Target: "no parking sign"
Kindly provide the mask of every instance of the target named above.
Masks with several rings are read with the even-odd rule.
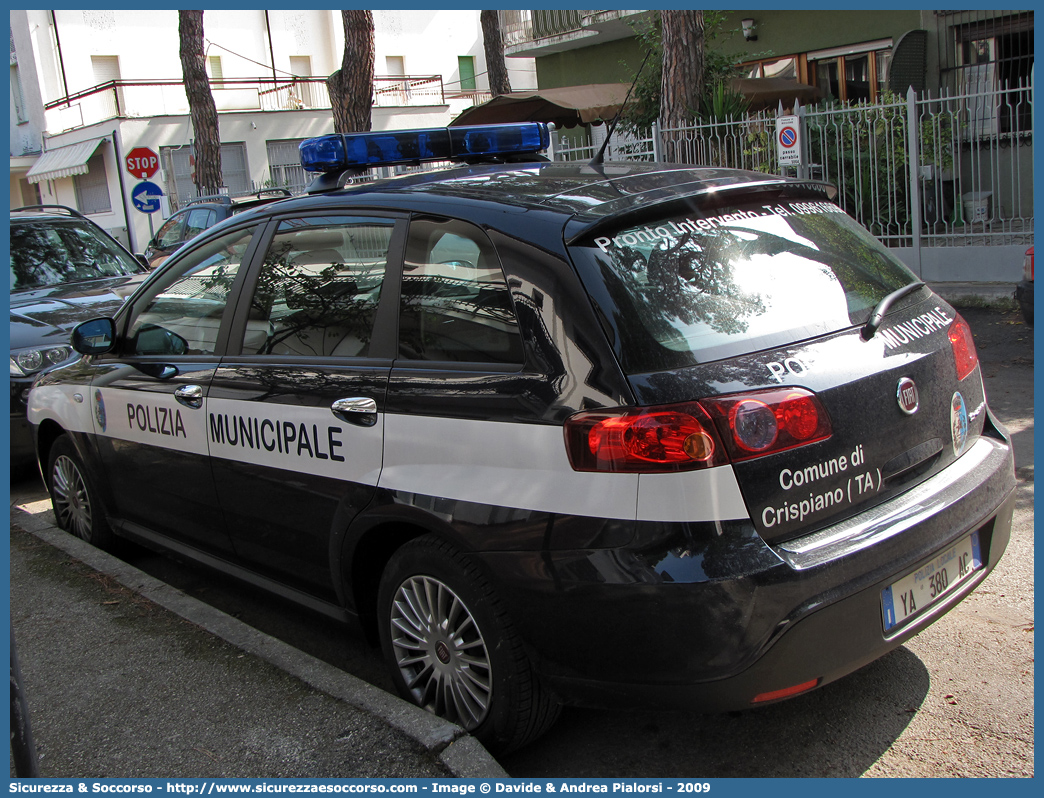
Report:
[[[799,118],[795,116],[783,116],[776,119],[776,139],[779,165],[800,165],[800,148],[801,144]]]

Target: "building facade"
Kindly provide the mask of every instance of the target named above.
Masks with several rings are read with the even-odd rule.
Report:
[[[136,251],[142,251],[167,214],[197,195],[192,180],[192,130],[182,81],[177,11],[11,11],[11,206],[51,202],[75,207]],[[334,132],[325,78],[340,67],[344,31],[338,11],[271,11],[225,10],[204,12],[206,63],[219,116],[225,189],[232,196],[244,196],[272,186],[301,190],[305,180],[297,159],[297,143],[305,138]],[[373,130],[446,125],[465,108],[489,97],[479,11],[375,11],[375,62]],[[144,146],[160,156],[160,169],[150,180],[165,192],[158,214],[146,214],[136,209],[131,196],[142,177],[129,173],[123,160],[132,149]],[[512,88],[533,88],[536,80],[531,58],[508,60]]]
[[[741,65],[748,77],[788,77],[820,87],[826,97],[849,102],[873,101],[888,88],[893,56],[899,55],[905,63],[917,62],[915,89],[958,91],[976,86],[1015,86],[1029,80],[1033,64],[1033,12],[1028,10],[971,10],[937,11],[907,9],[853,10],[761,9],[720,11],[720,23],[710,26],[707,46]],[[553,88],[587,83],[630,82],[645,56],[635,34],[636,29],[651,22],[660,12],[649,10],[550,10],[500,11],[507,56],[535,59],[539,88]]]

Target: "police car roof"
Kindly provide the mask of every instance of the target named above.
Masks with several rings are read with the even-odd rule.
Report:
[[[492,165],[472,165],[384,179],[331,192],[280,201],[280,210],[295,211],[341,205],[445,213],[453,206],[471,209],[472,215],[484,209],[503,213],[499,220],[506,227],[512,227],[511,218],[530,211],[527,223],[534,221],[532,212],[549,222],[552,215],[571,240],[654,206],[686,199],[695,203],[727,193],[790,188],[832,197],[837,193],[830,184],[790,179],[751,171],[657,163],[609,162],[593,166],[583,162],[541,162]]]

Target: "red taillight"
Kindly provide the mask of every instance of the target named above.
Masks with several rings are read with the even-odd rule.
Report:
[[[799,388],[780,388],[735,395],[719,396],[701,401],[715,421],[733,460],[742,460],[792,448],[828,438],[833,432],[828,414],[817,397],[809,391]]]
[[[971,330],[967,323],[961,316],[957,315],[954,321],[949,328],[948,335],[953,351],[958,380],[962,380],[974,370],[978,362],[977,354]]]
[[[1024,259],[1024,279],[1031,282],[1034,282],[1034,248],[1032,247],[1027,250]]]
[[[682,404],[645,408],[618,408],[578,413],[567,420],[565,426],[566,445],[572,467],[578,471],[603,471],[625,473],[656,473],[684,471],[726,464],[731,460],[747,459],[825,439],[832,433],[829,417],[817,398],[803,388],[787,388],[716,397]]]
[[[565,426],[567,450],[573,469],[580,471],[604,471],[628,473],[676,472],[724,464],[729,461],[714,433],[713,425],[702,408],[695,402],[661,407],[602,410],[579,413],[567,420]]]

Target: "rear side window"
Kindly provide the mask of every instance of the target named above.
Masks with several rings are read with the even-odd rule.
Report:
[[[243,353],[298,357],[364,357],[368,355],[394,224],[391,220],[329,216],[293,219],[282,221],[263,262],[253,297],[243,343]]]
[[[402,282],[399,319],[399,357],[409,360],[513,364],[523,364],[523,348],[510,294],[499,260],[489,239],[479,228],[458,220],[422,218],[411,222]]]
[[[864,323],[875,306],[884,296],[917,278],[890,252],[835,204],[817,199],[744,205],[691,212],[599,235],[572,250],[586,285],[599,309],[627,373],[637,373],[689,366],[790,343]]]

